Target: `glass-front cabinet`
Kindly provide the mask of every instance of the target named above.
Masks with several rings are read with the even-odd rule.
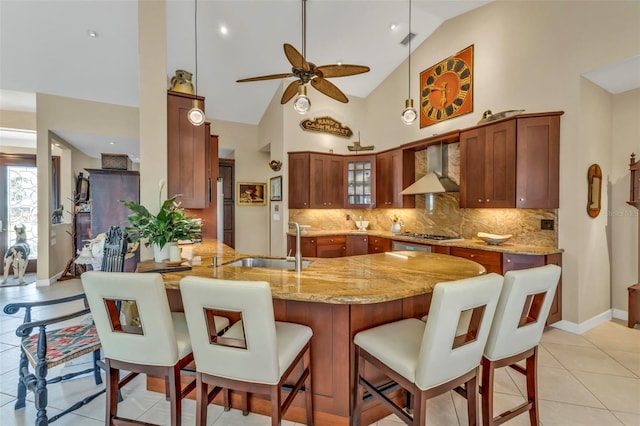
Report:
[[[375,175],[376,159],[375,155],[360,155],[345,157],[344,165],[345,175],[345,208],[374,208],[376,203],[375,186]]]

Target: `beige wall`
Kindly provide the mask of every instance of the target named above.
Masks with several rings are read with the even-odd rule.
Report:
[[[592,100],[601,100],[602,96],[582,81],[581,74],[633,57],[640,52],[640,40],[637,36],[637,18],[640,14],[640,2],[520,2],[496,1],[442,24],[412,55],[412,79],[417,84],[420,71],[473,44],[474,48],[474,112],[421,130],[417,124],[408,129],[397,118],[406,95],[406,68],[401,66],[366,99],[367,133],[377,146],[393,145],[476,124],[484,110],[490,109],[494,112],[512,109],[524,109],[528,112],[565,110],[561,120],[561,154],[559,228],[559,246],[565,250],[563,257],[563,318],[574,324],[580,324],[606,310],[611,286],[608,275],[608,252],[605,235],[606,216],[592,221],[586,215],[586,172],[589,164],[600,161],[596,156],[603,155],[609,174],[612,170],[611,137],[604,124],[589,124],[599,137],[585,136],[583,111],[588,111],[592,120],[603,122],[595,115],[599,107],[586,105]],[[629,272],[615,271],[629,277],[635,273],[637,266],[631,262],[626,265],[615,265]],[[419,104],[419,88],[412,85],[414,101]],[[620,251],[617,241],[612,240],[612,252]],[[597,270],[596,276],[586,275]],[[613,295],[619,301],[623,295]],[[597,300],[589,300],[593,294]]]
[[[236,184],[233,191],[237,191],[238,182],[257,182],[268,183],[270,155],[268,150],[259,150],[258,126],[213,119],[211,123],[211,133],[219,136],[219,144],[226,147],[232,147],[236,150],[234,155],[235,161],[234,171]],[[269,237],[268,204],[261,206],[239,206],[236,201],[235,210],[235,249],[241,252],[251,254],[267,254]]]
[[[627,300],[628,295],[627,286],[640,282],[639,269],[640,243],[638,210],[625,202],[629,200],[630,174],[628,167],[630,154],[635,152],[636,160],[640,158],[640,95],[640,88],[613,96],[611,151],[611,164],[610,171],[604,181],[609,193],[609,205],[604,205],[603,213],[607,213],[607,231],[610,241],[611,278],[612,308],[619,311],[627,311],[628,307]]]
[[[0,127],[18,129],[30,130],[35,131],[36,129],[36,118],[35,113],[31,112],[16,111],[0,110]]]

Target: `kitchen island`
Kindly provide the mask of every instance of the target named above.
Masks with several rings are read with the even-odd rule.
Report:
[[[485,270],[480,264],[458,257],[432,253],[398,252],[327,259],[315,259],[299,273],[289,270],[227,266],[230,262],[247,257],[265,257],[243,255],[215,240],[192,246],[194,256],[201,256],[201,265],[193,265],[191,270],[163,274],[172,309],[181,311],[182,305],[179,290],[179,280],[186,276],[196,276],[221,279],[266,281],[270,283],[274,300],[275,319],[308,325],[313,329],[312,348],[312,372],[314,403],[314,419],[317,425],[348,425],[351,410],[353,351],[353,336],[359,331],[392,321],[412,317],[419,318],[428,312],[433,287],[439,282],[460,279],[484,274]],[[365,412],[363,418],[366,422],[378,420],[390,413],[374,402]],[[285,417],[296,422],[304,422],[304,410],[301,398],[297,398]],[[258,395],[251,395],[250,411],[269,414],[269,402]],[[164,384],[159,380],[149,378],[149,389],[164,392]],[[391,389],[389,396],[393,398],[403,398],[399,390]],[[375,371],[370,371],[370,379],[383,385]],[[238,395],[231,397],[235,407],[239,402]],[[218,266],[210,266],[215,255]]]

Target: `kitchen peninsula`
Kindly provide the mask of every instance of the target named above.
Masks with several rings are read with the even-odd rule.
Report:
[[[202,257],[201,265],[194,265],[192,270],[163,274],[172,310],[182,310],[182,305],[179,290],[179,280],[188,275],[219,279],[268,281],[271,285],[276,319],[309,325],[313,330],[312,355],[315,425],[348,425],[351,408],[353,350],[352,346],[353,336],[361,330],[399,319],[413,317],[419,318],[428,312],[431,291],[438,282],[472,277],[485,273],[485,268],[476,262],[453,256],[431,253],[399,252],[314,260],[299,273],[288,270],[226,266],[229,262],[250,256],[239,254],[229,247],[215,240],[193,245],[193,255]],[[250,411],[269,414],[269,402],[258,395],[252,395],[250,399]],[[304,410],[297,398],[287,416],[291,421],[304,422]],[[373,421],[385,416],[389,413],[377,404],[364,412],[364,418]],[[164,392],[164,384],[160,379],[148,378],[149,389]],[[399,391],[391,389],[390,398],[401,397]],[[239,401],[238,395],[232,395],[232,402],[236,407]],[[211,265],[214,255],[218,266]]]

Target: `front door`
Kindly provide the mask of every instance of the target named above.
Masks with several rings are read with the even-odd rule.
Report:
[[[0,273],[4,273],[4,256],[8,248],[15,244],[16,234],[14,229],[15,225],[24,225],[26,229],[27,239],[30,249],[29,264],[26,272],[36,272],[38,235],[37,230],[37,178],[36,155],[14,154],[0,154],[0,255],[3,259],[0,263]]]

